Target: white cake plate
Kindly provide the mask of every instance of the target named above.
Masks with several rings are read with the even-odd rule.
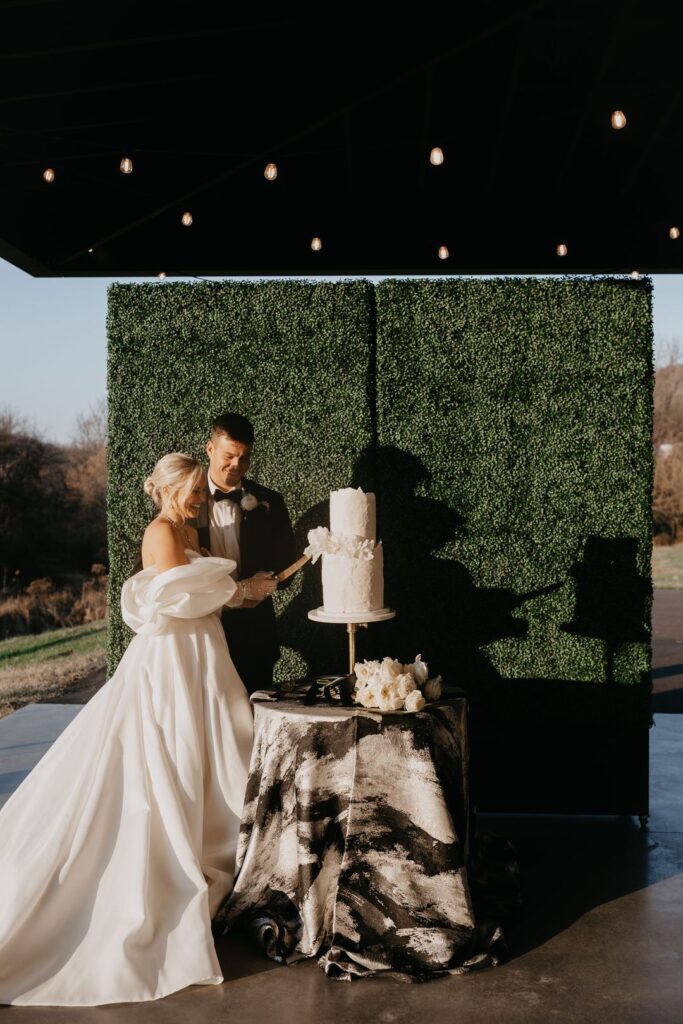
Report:
[[[356,631],[358,627],[366,628],[369,623],[384,621],[394,618],[396,614],[395,610],[386,608],[360,613],[336,614],[326,613],[322,606],[308,612],[308,618],[315,622],[338,624],[346,624],[349,641],[349,674],[353,673],[356,657]]]
[[[393,609],[386,608],[363,612],[355,613],[329,613],[325,612],[323,606],[308,612],[309,620],[332,623],[361,624],[387,620],[395,617],[396,613]]]

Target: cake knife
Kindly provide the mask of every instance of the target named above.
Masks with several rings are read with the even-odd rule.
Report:
[[[273,576],[281,582],[287,579],[300,569],[310,560],[311,556],[309,555],[304,555],[288,567],[276,574],[274,572]]]

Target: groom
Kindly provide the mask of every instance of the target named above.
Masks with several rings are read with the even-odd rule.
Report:
[[[254,441],[254,428],[247,418],[235,413],[224,413],[213,420],[206,448],[209,458],[207,501],[202,505],[196,521],[200,544],[213,555],[234,559],[237,564],[235,579],[244,579],[262,571],[279,572],[297,559],[289,516],[282,494],[246,478]],[[274,665],[280,654],[273,600],[267,596],[254,607],[222,609],[222,624],[235,667],[249,692],[272,686]],[[278,585],[278,589],[285,589],[292,579]]]

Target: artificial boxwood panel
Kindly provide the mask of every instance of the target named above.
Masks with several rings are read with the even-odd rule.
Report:
[[[154,511],[151,503],[141,485],[158,458],[171,451],[185,451],[208,462],[205,451],[211,419],[226,410],[248,415],[255,425],[256,441],[250,477],[283,492],[303,551],[307,529],[326,521],[329,489],[346,485],[356,470],[360,455],[372,445],[374,399],[372,356],[374,340],[374,294],[370,282],[319,283],[295,281],[268,282],[182,283],[115,285],[109,289],[108,328],[109,451],[108,456],[108,524],[112,593],[109,640],[109,673],[113,672],[132,635],[121,619],[118,593],[131,568],[137,544]],[[306,611],[320,604],[319,563],[277,598],[284,647],[277,678],[288,679],[327,656],[327,666],[346,663],[344,627],[317,626],[307,620]]]
[[[419,651],[449,681],[466,689],[475,708],[501,712],[524,708],[567,717],[645,721],[649,713],[651,497],[652,475],[652,331],[650,282],[615,279],[500,279],[492,280],[388,280],[377,285],[377,459],[381,533],[384,539],[387,600],[398,610],[397,620],[383,631],[395,657],[409,658]]]
[[[397,609],[397,619],[359,634],[359,656],[424,656],[449,682],[465,687],[476,706],[504,714],[512,708],[577,720],[644,721],[648,715],[649,673],[651,430],[651,313],[648,281],[529,280],[407,281],[322,283],[286,282],[114,286],[109,293],[110,450],[108,503],[113,595],[118,594],[137,542],[153,511],[141,483],[161,453],[180,449],[202,457],[211,417],[228,408],[250,415],[257,429],[253,477],[285,492],[301,550],[309,528],[328,523],[328,491],[352,483],[377,490],[379,535],[385,543],[386,601]],[[344,627],[310,624],[306,612],[321,603],[320,566],[309,566],[277,600],[284,651],[276,676],[286,680],[306,669],[337,672],[345,666]],[[130,638],[113,599],[109,662],[112,671]]]

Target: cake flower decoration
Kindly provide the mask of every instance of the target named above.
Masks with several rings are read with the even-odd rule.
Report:
[[[348,557],[368,561],[374,558],[375,541],[358,537],[353,537],[331,533],[327,527],[318,527],[308,532],[308,545],[303,552],[310,556],[314,564],[322,554],[344,555]]]

